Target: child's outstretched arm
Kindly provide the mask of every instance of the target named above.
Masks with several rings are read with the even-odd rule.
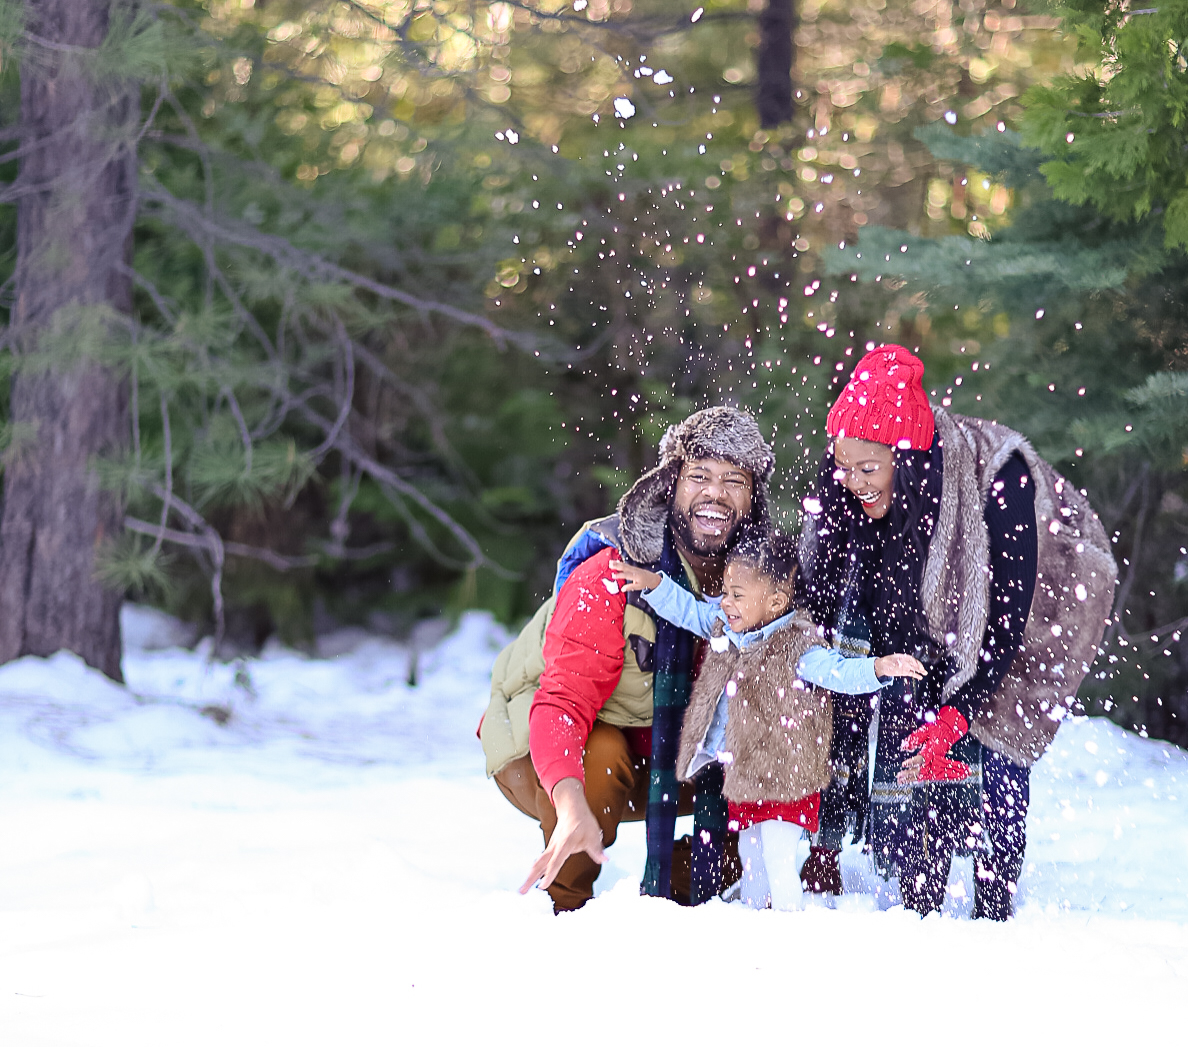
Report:
[[[705,638],[711,637],[713,624],[721,615],[717,604],[700,601],[690,592],[679,585],[666,575],[630,565],[617,560],[611,560],[609,565],[616,578],[625,583],[623,587],[625,591],[641,591],[644,599],[657,614],[676,625]]]
[[[663,578],[661,574],[617,560],[612,559],[608,562],[611,571],[619,581],[625,583],[621,586],[624,591],[645,591],[657,588],[661,583]]]
[[[910,676],[915,679],[921,679],[926,671],[921,663],[911,656],[899,654],[878,658],[847,658],[833,648],[820,646],[810,649],[799,661],[796,673],[802,680],[839,693],[852,694],[866,694],[878,691],[889,684],[892,678],[898,676]]]

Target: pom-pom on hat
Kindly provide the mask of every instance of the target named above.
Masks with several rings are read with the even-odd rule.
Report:
[[[829,412],[827,419],[827,434],[835,438],[849,437],[883,444],[902,449],[928,450],[932,444],[935,428],[932,409],[922,384],[923,365],[919,358],[902,346],[887,344],[871,350],[858,362],[848,383]]]

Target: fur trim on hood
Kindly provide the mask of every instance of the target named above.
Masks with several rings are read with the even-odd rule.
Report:
[[[739,408],[716,406],[694,413],[677,425],[670,426],[660,442],[660,460],[657,466],[641,476],[619,502],[620,534],[623,550],[630,559],[641,564],[652,564],[660,558],[669,511],[669,498],[684,461],[709,458],[726,461],[752,472],[754,479],[751,522],[764,528],[770,524],[767,496],[767,484],[774,470],[774,453],[770,445],[764,440],[754,417]]]

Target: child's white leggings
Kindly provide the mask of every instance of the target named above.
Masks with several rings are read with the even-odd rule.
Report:
[[[740,896],[743,903],[753,908],[772,908],[780,910],[796,910],[802,908],[802,888],[799,870],[808,853],[808,837],[803,827],[789,822],[769,820],[755,824],[739,832],[739,852],[743,867]]]

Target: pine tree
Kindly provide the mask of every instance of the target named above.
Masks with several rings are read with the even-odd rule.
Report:
[[[1188,653],[1178,641],[1188,621],[1188,586],[1183,585],[1184,535],[1188,517],[1188,475],[1183,467],[1188,446],[1188,386],[1183,382],[1181,346],[1188,343],[1188,315],[1180,289],[1188,275],[1188,260],[1166,248],[1158,214],[1140,220],[1110,219],[1093,206],[1056,200],[1042,175],[1047,158],[1009,131],[962,138],[943,125],[919,132],[934,155],[968,180],[997,180],[1014,194],[1008,222],[987,239],[965,235],[925,238],[886,228],[872,229],[830,259],[830,267],[872,283],[895,284],[896,309],[921,343],[934,393],[955,411],[997,419],[1022,431],[1065,475],[1087,491],[1116,545],[1120,577],[1113,622],[1106,631],[1106,651],[1081,691],[1094,711],[1107,713],[1128,727],[1188,743]]]
[[[1027,142],[1042,149],[1047,156],[1042,170],[1057,198],[1076,203],[1091,203],[1102,213],[1121,220],[1156,218],[1168,247],[1188,249],[1188,53],[1188,2],[1173,0],[1142,8],[1105,0],[1068,0],[1058,6],[1068,33],[1079,41],[1079,73],[1058,77],[1052,84],[1033,88],[1027,96],[1023,128]]]
[[[128,387],[119,374],[70,350],[77,341],[96,336],[95,318],[104,329],[118,326],[131,307],[131,233],[136,214],[135,138],[139,117],[139,84],[101,70],[100,53],[116,22],[134,18],[134,8],[104,0],[43,0],[25,9],[19,147],[20,174],[8,193],[18,206],[17,257],[8,345],[22,363],[11,384],[11,423],[22,439],[9,452],[0,535],[0,662],[25,654],[47,655],[66,647],[111,676],[120,679],[119,594],[96,578],[95,557],[104,540],[119,533],[122,513],[118,500],[101,488],[90,459],[119,448],[126,440]]]

